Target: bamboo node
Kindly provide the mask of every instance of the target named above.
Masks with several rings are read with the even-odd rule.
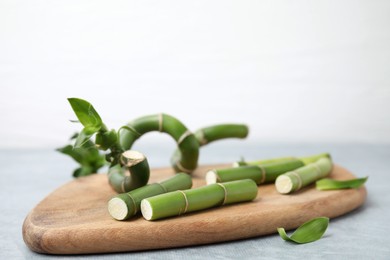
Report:
[[[266,172],[264,168],[265,167],[263,167],[259,165],[257,166],[261,169],[262,175],[260,183],[261,183],[261,184],[265,182],[266,178]]]
[[[181,165],[180,161],[176,162],[176,165],[179,170],[186,173],[191,173],[191,170],[187,169]]]
[[[179,215],[184,214],[187,212],[189,204],[188,199],[186,195],[182,190],[178,190],[178,192],[180,192],[183,196],[185,200],[185,207],[183,212],[182,213],[180,209]]]
[[[134,207],[134,210],[132,215],[135,215],[137,212],[137,206],[134,199],[130,194],[126,193],[131,199],[132,202]]]
[[[199,138],[198,142],[199,142],[201,146],[204,145],[205,145],[209,142],[208,141],[205,137],[204,131],[203,130],[199,130],[200,135]]]
[[[160,186],[163,190],[166,194],[168,192],[166,188],[160,183],[154,183]]]
[[[177,142],[177,145],[180,145],[188,136],[192,135],[192,132],[188,130],[184,132],[179,138]]]
[[[289,172],[298,179],[298,187],[294,190],[298,190],[301,189],[302,185],[302,180],[300,176],[297,172],[293,171]]]
[[[225,205],[225,204],[227,200],[227,196],[228,194],[226,188],[223,184],[219,183],[215,183],[218,185],[223,188],[224,192],[224,199],[222,204],[220,205]]]

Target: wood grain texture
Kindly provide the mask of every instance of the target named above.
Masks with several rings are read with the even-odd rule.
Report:
[[[115,194],[108,184],[106,175],[98,174],[73,180],[59,188],[49,195],[32,210],[26,218],[23,225],[23,237],[26,244],[31,250],[42,253],[55,254],[80,254],[131,251],[188,246],[241,239],[275,233],[277,227],[283,227],[287,229],[295,228],[310,219],[319,216],[336,217],[351,211],[364,203],[367,194],[365,187],[356,189],[329,191],[317,191],[313,185],[291,195],[282,195],[277,192],[273,184],[259,186],[259,192],[257,197],[253,202],[231,205],[183,215],[181,216],[152,222],[144,220],[141,215],[124,222],[113,220],[107,211],[107,201]],[[201,166],[193,174],[194,187],[205,185],[204,174],[208,169],[227,167],[228,165]],[[151,182],[156,182],[173,175],[172,168],[152,169]],[[353,174],[336,164],[330,176],[339,180],[354,178]]]

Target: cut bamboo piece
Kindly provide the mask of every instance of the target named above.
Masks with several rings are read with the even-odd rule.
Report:
[[[238,167],[248,165],[262,165],[266,164],[279,162],[288,161],[292,159],[296,159],[300,160],[306,165],[314,162],[320,159],[321,158],[327,158],[331,159],[331,157],[329,153],[320,153],[322,154],[311,155],[313,156],[299,157],[283,157],[268,159],[263,160],[247,161],[242,160],[233,163],[233,167]]]
[[[275,184],[277,191],[282,194],[286,194],[297,191],[306,186],[314,182],[327,176],[331,172],[332,168],[332,161],[328,158],[322,158],[317,161],[309,164],[305,166],[281,175],[276,179]]]
[[[159,183],[150,184],[139,188],[127,193],[118,194],[108,201],[108,210],[110,214],[114,219],[121,220],[125,220],[135,215],[139,212],[142,199],[177,190],[188,189],[192,187],[192,179],[188,174],[184,173],[179,173],[174,176],[170,178]]]
[[[163,194],[152,197],[142,200],[141,205],[141,210],[143,217],[147,220],[155,220],[174,216],[178,216],[187,213],[228,204],[253,200],[256,198],[258,190],[256,183],[252,180],[247,179],[243,180],[223,183],[213,184],[194,189],[176,191]]]
[[[304,166],[303,162],[300,160],[292,158],[288,159],[286,159],[279,161],[271,163],[260,165],[250,165],[238,167],[219,169],[218,170],[214,169],[207,172],[206,176],[206,180],[207,184],[218,183],[236,180],[247,179],[251,179],[255,181],[258,185],[260,184],[274,182],[277,177],[282,174],[287,172],[298,168]]]

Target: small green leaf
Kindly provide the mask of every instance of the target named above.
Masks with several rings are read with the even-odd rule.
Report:
[[[315,218],[305,223],[296,229],[294,233],[289,237],[286,233],[284,229],[285,228],[277,228],[277,230],[279,234],[285,241],[294,242],[300,244],[306,243],[313,242],[321,238],[325,232],[328,226],[329,222],[329,218],[325,217],[318,217],[320,218]]]
[[[89,140],[92,136],[95,133],[99,131],[99,128],[91,126],[92,127],[86,127],[83,129],[82,130],[77,137],[76,140],[74,147],[77,148],[83,147]]]
[[[345,180],[343,181],[330,179],[328,178],[322,179],[316,182],[316,188],[319,190],[332,190],[341,189],[358,188],[360,187],[367,181],[368,177],[364,177],[366,178],[358,178],[350,180]]]
[[[90,127],[99,128],[103,126],[102,120],[99,115],[94,108],[90,103],[82,99],[76,98],[68,98],[68,100],[72,108],[81,124],[85,127]]]

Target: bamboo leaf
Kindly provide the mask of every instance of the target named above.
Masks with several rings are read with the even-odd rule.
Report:
[[[102,127],[103,123],[101,118],[92,105],[88,102],[82,99],[76,98],[68,98],[68,100],[72,108],[81,124],[85,127],[93,127],[98,128]]]
[[[77,148],[83,147],[89,140],[93,134],[99,131],[100,127],[99,127],[89,126],[91,127],[86,127],[83,129],[82,130],[77,137],[76,140],[74,147]]]
[[[325,217],[318,217],[320,218],[315,218],[305,223],[296,229],[294,233],[289,237],[286,233],[284,229],[285,228],[277,228],[277,230],[280,236],[286,241],[292,242],[300,244],[313,242],[321,238],[325,232],[328,226],[329,222],[329,218]]]
[[[368,177],[364,177],[366,178],[358,178],[350,180],[345,180],[343,181],[330,179],[328,178],[322,179],[316,182],[316,188],[319,190],[332,190],[341,189],[358,188],[360,187],[367,181]]]

